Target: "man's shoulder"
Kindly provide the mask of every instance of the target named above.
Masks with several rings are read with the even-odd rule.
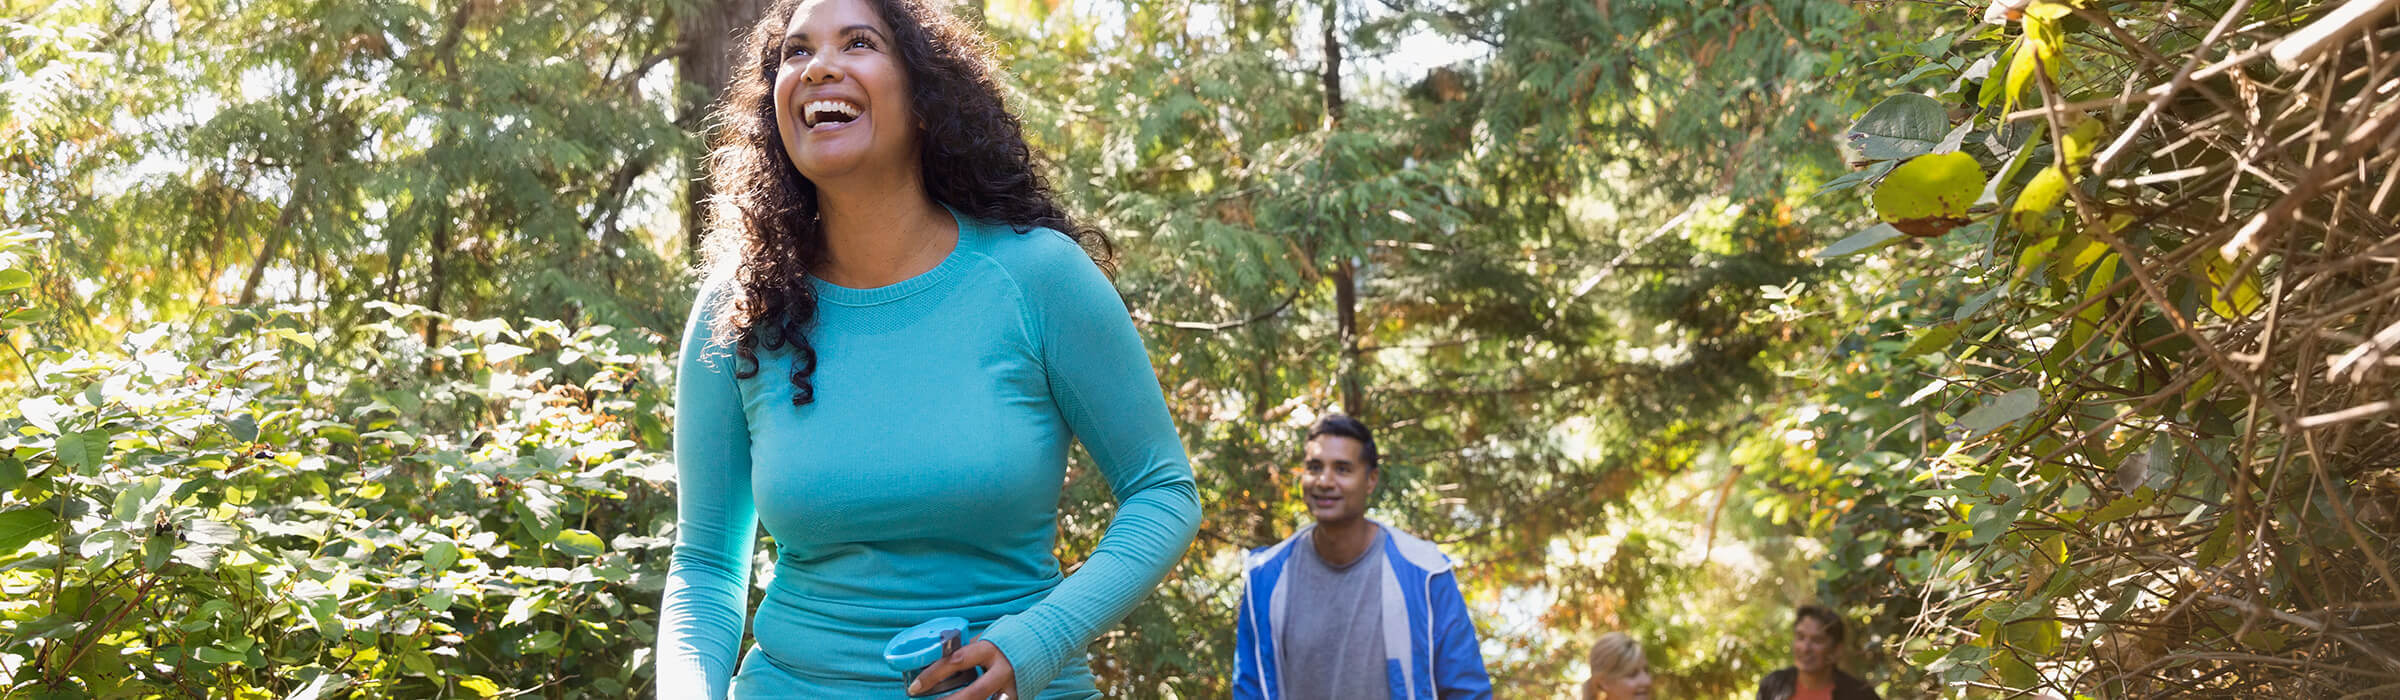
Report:
[[[1836,668],[1836,687],[1837,695],[1836,700],[1851,700],[1862,698],[1880,700],[1880,696],[1871,684],[1856,676]]]
[[[1797,687],[1797,669],[1793,666],[1788,666],[1765,675],[1760,681],[1758,697],[1765,698],[1786,698]]]
[[[1386,523],[1375,522],[1386,534],[1388,548],[1410,566],[1430,574],[1448,571],[1452,566],[1452,561],[1437,545]]]

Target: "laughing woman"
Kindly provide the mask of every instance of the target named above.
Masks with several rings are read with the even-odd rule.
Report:
[[[679,521],[657,640],[659,697],[901,698],[909,689],[882,656],[894,634],[937,617],[965,618],[969,642],[918,676],[929,681],[977,667],[981,677],[948,698],[1097,698],[1084,648],[1152,590],[1192,542],[1200,514],[1191,471],[1141,342],[1118,295],[1088,252],[1110,250],[1100,232],[1069,219],[1032,163],[1019,120],[1004,107],[987,49],[971,31],[911,0],[781,0],[752,29],[749,55],[718,116],[725,135],[710,157],[720,199],[705,252],[707,277],[683,338],[675,423]],[[1069,577],[1052,554],[1069,440],[1081,441],[1120,503],[1107,532],[1087,561]],[[761,523],[777,543],[772,581],[753,616],[747,608],[751,553]],[[736,665],[746,621],[757,643]]]

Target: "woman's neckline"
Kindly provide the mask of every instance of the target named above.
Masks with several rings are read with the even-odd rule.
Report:
[[[846,306],[870,306],[900,300],[933,287],[948,279],[963,263],[968,242],[977,224],[947,203],[939,203],[955,222],[957,239],[943,259],[932,268],[891,284],[873,287],[850,287],[832,283],[812,274],[808,279],[820,299],[829,303]]]

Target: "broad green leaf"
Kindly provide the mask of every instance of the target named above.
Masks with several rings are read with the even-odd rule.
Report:
[[[503,342],[497,342],[484,345],[481,351],[488,363],[499,364],[533,352],[530,348]]]
[[[420,676],[431,678],[436,676],[439,672],[438,668],[427,654],[420,650],[408,649],[396,654],[402,665],[410,671]]]
[[[56,513],[49,509],[35,506],[0,512],[0,557],[14,554],[31,541],[47,536],[56,530],[61,524]]]
[[[1964,153],[1950,152],[1917,157],[1901,165],[1882,181],[1872,196],[1878,217],[1903,233],[1918,236],[1936,236],[1965,224],[1971,206],[1985,186],[1985,175],[1973,157]]]
[[[248,657],[246,653],[232,651],[211,647],[202,647],[194,650],[193,657],[203,662],[217,664],[247,665]]]
[[[30,286],[33,280],[31,273],[18,269],[0,270],[0,292],[10,291]]]
[[[1965,430],[1973,436],[1986,434],[2032,413],[2040,407],[2040,392],[2031,388],[2020,388],[2006,393],[1983,404],[1963,415],[1954,424],[1954,428]]]
[[[2150,489],[2145,487],[2132,494],[2116,498],[2112,502],[2095,513],[2086,521],[2086,525],[2095,525],[2114,521],[2138,512],[2151,503]]]
[[[2263,304],[2260,286],[2255,275],[2246,270],[2236,270],[2232,263],[2216,255],[2201,255],[2191,263],[2195,281],[2205,280],[2208,309],[2221,317],[2230,320],[2238,320],[2258,311]]]
[[[2080,166],[2091,158],[2105,135],[2104,130],[2105,126],[2100,120],[2086,116],[2079,119],[2069,128],[2067,133],[2060,141],[2069,164],[2077,169],[2076,173],[2081,174]]]
[[[19,400],[16,405],[20,412],[28,422],[46,432],[54,434],[62,432],[57,422],[74,414],[74,409],[60,402],[52,396],[40,395]]]
[[[328,422],[318,426],[315,432],[316,435],[334,443],[348,445],[357,445],[359,438],[357,432],[352,426]]]
[[[509,605],[500,624],[505,627],[528,621],[536,614],[547,609],[550,602],[546,593],[537,593],[516,598]]]
[[[497,697],[503,694],[503,689],[496,682],[479,675],[470,675],[460,679],[459,684],[462,689],[475,693],[478,697],[487,698]]]
[[[2011,222],[2016,229],[2043,235],[2055,235],[2063,231],[2065,218],[2061,205],[2065,199],[2069,184],[2064,173],[2055,166],[2042,168],[2021,190],[2011,209]]]
[[[1811,197],[1821,196],[1827,193],[1854,188],[1860,185],[1877,181],[1898,166],[1900,162],[1895,160],[1884,160],[1875,162],[1863,168],[1848,172],[1821,186]]]
[[[603,541],[597,535],[583,530],[568,528],[560,531],[552,540],[552,544],[567,554],[574,556],[594,556],[604,551]]]
[[[1900,231],[1888,224],[1880,223],[1834,243],[1811,257],[1822,260],[1856,254],[1874,250],[1904,237]]]
[[[1946,111],[1938,101],[1918,94],[1900,94],[1886,99],[1869,110],[1848,131],[1848,143],[1864,158],[1871,160],[1904,159],[1930,153],[1950,129]]]
[[[2006,650],[1991,659],[1993,674],[2005,687],[2028,688],[2040,686],[2042,682],[2040,675],[2023,657],[2021,653],[2014,650]]]
[[[224,424],[228,431],[234,438],[243,442],[254,442],[258,440],[259,434],[259,427],[256,416],[245,411]]]
[[[177,540],[161,535],[152,535],[143,542],[143,560],[144,568],[151,571],[161,571],[171,559]]]
[[[1960,335],[1958,326],[1950,324],[1943,324],[1929,327],[1920,332],[1916,337],[1897,357],[1902,360],[1941,351],[1957,341]]]
[[[447,541],[438,541],[426,548],[422,558],[423,562],[428,572],[437,574],[449,569],[451,565],[458,561],[460,552],[455,545]]]
[[[523,640],[520,648],[524,653],[539,654],[557,649],[563,639],[563,635],[556,631],[544,631]]]
[[[85,433],[66,433],[57,437],[54,445],[59,463],[68,467],[78,474],[88,476],[97,472],[102,457],[97,453],[105,447],[93,445]]]
[[[2015,71],[2017,53],[2024,51],[2024,42],[2020,40],[2010,42],[2009,46],[2000,53],[1995,65],[2006,64],[2010,69],[1997,78],[1991,76],[1988,67],[1979,89],[1977,101],[1978,105],[1985,108],[1991,107],[1994,102],[2005,96],[2009,96],[2009,102],[2013,103],[2014,97],[2003,88],[2009,82],[2006,78]]]
[[[145,515],[144,508],[153,496],[157,495],[165,484],[157,477],[153,476],[142,479],[126,485],[119,490],[112,507],[112,518],[121,521],[134,521]]]

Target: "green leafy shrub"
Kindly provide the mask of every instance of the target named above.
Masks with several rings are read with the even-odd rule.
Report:
[[[1835,530],[1863,534],[1828,562],[1829,589],[1870,591],[1883,602],[1880,624],[1910,629],[1910,663],[1954,691],[1974,688],[2117,697],[2390,695],[2395,655],[2393,537],[2400,529],[2400,432],[2391,355],[2400,338],[2400,288],[2390,284],[2399,112],[2387,98],[2396,40],[2387,11],[2342,33],[2312,35],[2361,3],[2101,2],[1998,2],[1987,20],[1967,6],[1939,9],[1947,26],[1907,79],[1936,77],[1865,112],[1850,134],[1865,167],[1833,188],[1872,183],[1884,222],[1826,251],[1831,257],[1884,249],[1868,267],[1905,280],[1872,302],[1854,352],[1820,375],[1835,406],[1815,426],[1830,436],[1819,453],[1874,480],[1874,498],[1843,514]],[[1910,167],[1938,157],[1990,177],[1973,206],[1928,244],[1884,248],[1922,212],[1882,206],[1884,199],[1943,186]]]
[[[191,322],[129,332],[113,349],[25,352],[29,376],[0,439],[0,659],[7,694],[37,697],[311,697],[341,691],[373,697],[624,695],[648,683],[647,655],[668,540],[628,533],[662,533],[671,519],[668,372],[653,340],[603,327],[456,319],[415,307],[375,303],[384,317],[338,337],[299,309],[216,309]],[[21,269],[0,272],[0,281],[30,277]]]

